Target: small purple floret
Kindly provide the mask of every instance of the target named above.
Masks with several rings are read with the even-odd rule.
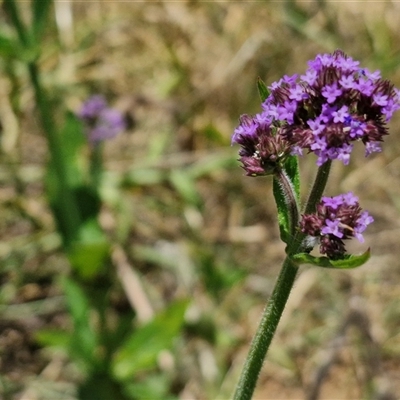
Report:
[[[322,96],[326,98],[328,103],[333,103],[336,99],[336,98],[342,94],[342,90],[338,88],[338,86],[335,82],[334,84],[325,86],[322,90],[321,92]]]
[[[85,127],[88,139],[92,143],[97,143],[101,141],[113,138],[125,129],[126,129],[126,124],[122,114],[116,109],[109,108],[103,96],[99,95],[94,95],[84,102],[78,115],[85,124]]]
[[[292,148],[289,153],[296,154],[314,152],[317,157],[317,165],[321,166],[328,160],[341,160],[345,165],[349,164],[354,142],[364,143],[366,156],[381,151],[381,144],[388,131],[386,124],[400,107],[400,93],[390,81],[382,79],[379,71],[370,72],[367,68],[361,68],[359,63],[339,50],[331,54],[320,54],[308,63],[308,68],[304,74],[300,75],[285,76],[269,86],[270,94],[262,105],[263,112],[255,118],[256,124],[260,124],[260,116],[264,122],[264,129],[268,132],[277,128],[279,132]],[[233,134],[232,142],[237,143],[238,134],[252,136],[251,128],[242,121]]]
[[[373,222],[373,217],[366,211],[362,211],[357,196],[350,192],[333,197],[323,197],[317,207],[317,211],[312,214],[303,215],[300,224],[300,228],[302,232],[312,237],[319,238],[320,242],[320,252],[327,255],[330,259],[341,259],[345,254],[345,248],[343,240],[347,240],[353,237],[357,238],[361,242],[365,241],[362,234],[367,226]]]

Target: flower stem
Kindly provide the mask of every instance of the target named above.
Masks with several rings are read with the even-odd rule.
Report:
[[[4,8],[7,13],[17,32],[19,39],[21,43],[24,47],[28,47],[30,43],[30,39],[29,34],[26,28],[21,19],[17,8],[14,0],[4,0]]]
[[[305,214],[310,214],[316,211],[316,206],[321,199],[324,190],[328,179],[332,161],[329,160],[319,167],[319,168],[312,188],[304,211]]]
[[[90,169],[91,183],[96,192],[99,190],[99,186],[101,181],[102,167],[102,157],[103,143],[94,143],[91,149],[90,162]]]
[[[68,181],[67,167],[64,155],[62,144],[57,131],[52,112],[52,108],[41,83],[39,69],[35,58],[30,57],[29,61],[26,62],[32,86],[33,86],[35,98],[41,124],[46,135],[52,161],[49,168],[54,168],[58,183],[59,190],[57,207],[62,215],[64,231],[64,241],[67,245],[75,238],[81,223],[80,219],[80,215],[77,203]],[[20,17],[19,11],[15,0],[4,0],[4,6],[6,11],[17,32],[19,40],[23,48],[30,53],[36,54],[33,48],[34,41],[31,32],[24,24]]]
[[[78,207],[68,182],[67,166],[65,164],[65,159],[61,142],[53,120],[53,116],[51,112],[51,108],[40,81],[39,71],[35,62],[30,62],[28,65],[29,74],[34,90],[36,103],[38,108],[40,120],[44,131],[46,135],[49,148],[51,155],[51,165],[54,169],[58,180],[59,188],[59,198],[58,198],[60,210],[63,216],[63,220],[65,227],[65,236],[66,243],[70,243],[75,238],[80,225],[80,216]]]
[[[298,230],[294,236],[292,242],[288,244],[287,254],[272,294],[263,312],[261,320],[256,333],[252,341],[233,399],[236,400],[249,400],[252,398],[263,363],[279,322],[295,280],[297,274],[298,268],[291,259],[291,256],[303,251],[301,243],[305,235]],[[306,212],[312,212],[320,200],[328,179],[331,163],[329,160],[318,169],[317,175],[309,197],[305,207]]]
[[[299,218],[299,209],[294,188],[292,183],[285,170],[284,169],[280,169],[276,171],[276,172],[274,177],[277,181],[283,193],[289,216],[289,234],[293,237],[295,234],[295,230],[298,224]]]
[[[254,337],[240,378],[234,396],[234,400],[249,400],[251,399],[267,352],[286,304],[289,294],[292,288],[297,273],[298,267],[291,261],[289,257],[286,257],[275,287],[271,296],[263,313],[261,321]]]

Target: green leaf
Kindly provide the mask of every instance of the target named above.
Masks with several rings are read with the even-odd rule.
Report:
[[[62,157],[64,160],[63,164],[65,165],[68,184],[71,188],[82,186],[84,185],[84,174],[82,168],[81,155],[80,150],[86,142],[86,139],[83,133],[83,127],[80,121],[73,114],[68,112],[65,117],[65,121],[60,133],[62,149]],[[46,187],[50,202],[56,214],[57,212],[58,204],[60,201],[60,186],[56,171],[54,160],[50,160],[46,172]]]
[[[120,383],[115,381],[112,376],[107,373],[101,373],[97,373],[92,375],[83,383],[78,387],[78,396],[79,400],[128,400],[132,398],[126,395],[124,389]]]
[[[130,382],[125,385],[125,389],[127,393],[129,393],[132,399],[140,399],[163,400],[178,400],[178,397],[170,394],[171,377],[164,374],[155,374],[153,375],[147,375],[144,379],[140,381]]]
[[[35,339],[39,344],[43,346],[57,348],[61,349],[67,353],[68,353],[69,346],[71,339],[71,334],[65,331],[60,330],[56,329],[43,329],[38,331],[34,335]]]
[[[257,82],[257,86],[261,100],[261,102],[263,102],[267,99],[270,94],[270,92],[269,90],[263,81],[260,77],[258,77]]]
[[[189,166],[188,166],[187,170],[190,175],[193,179],[197,179],[201,177],[217,173],[222,170],[233,169],[237,169],[237,149],[230,149],[227,151],[220,151],[206,155],[195,162]]]
[[[188,172],[181,170],[176,169],[171,171],[169,178],[171,183],[181,196],[186,203],[199,207],[202,201],[200,196],[198,192],[193,179]]]
[[[71,112],[67,112],[65,116],[65,121],[61,132],[61,138],[63,149],[63,154],[67,168],[68,180],[71,186],[75,186],[82,185],[84,176],[82,165],[83,154],[82,150],[87,144],[87,139],[84,133],[83,123]]]
[[[170,348],[179,333],[184,321],[184,314],[188,304],[188,300],[182,300],[173,304],[167,309],[159,314],[149,323],[138,328],[122,346],[116,355],[113,364],[113,371],[118,380],[130,380],[136,374],[141,371],[149,370],[155,367],[157,363],[157,357],[162,350]]]
[[[274,176],[273,181],[273,193],[277,207],[278,215],[278,221],[280,233],[280,238],[284,243],[288,243],[289,235],[289,211],[286,202],[285,197],[281,188],[278,180]]]
[[[201,134],[205,136],[211,142],[216,145],[224,145],[226,142],[226,137],[213,123],[209,123],[201,129]]]
[[[208,251],[203,248],[197,247],[195,248],[197,263],[197,269],[201,275],[203,283],[207,290],[207,292],[215,297],[217,301],[221,299],[222,291],[226,289],[231,288],[245,277],[245,272],[237,268],[232,268],[232,265],[226,266],[217,263],[215,255],[212,251]]]
[[[18,59],[24,63],[28,63],[34,61],[38,58],[40,50],[37,46],[23,46],[16,38],[9,35],[5,32],[0,32],[0,55],[9,60],[14,59]]]
[[[93,188],[88,186],[84,185],[77,187],[73,190],[73,194],[79,209],[79,214],[82,221],[85,222],[91,219],[95,219],[99,213],[101,205],[101,200],[97,192]]]
[[[309,264],[325,268],[340,269],[351,269],[356,268],[364,264],[369,260],[370,256],[370,248],[367,251],[360,255],[346,255],[345,258],[338,260],[331,260],[327,257],[314,257],[307,253],[300,253],[292,256],[292,260],[298,265],[305,264]]]
[[[296,156],[289,156],[285,161],[284,165],[284,169],[289,177],[291,181],[295,191],[297,201],[299,202],[300,200],[300,177],[298,161],[298,157]]]
[[[94,278],[105,266],[105,262],[109,254],[110,246],[107,238],[98,223],[96,219],[91,219],[82,225],[79,230],[78,237],[69,247],[67,255],[72,267],[77,271],[81,278],[86,279]]]
[[[38,42],[43,31],[46,26],[46,22],[49,10],[52,0],[32,0],[31,4],[32,12],[32,30],[34,37]]]
[[[72,354],[90,368],[96,365],[95,352],[98,342],[97,335],[90,325],[90,311],[89,302],[83,290],[75,282],[65,277],[63,281],[63,286],[66,297],[67,306],[73,322],[74,328],[70,343]]]
[[[5,34],[2,32],[0,32],[0,53],[3,57],[12,58],[17,57],[21,50],[22,50],[20,45],[19,45],[18,41],[13,38],[9,37]]]
[[[149,168],[135,166],[132,170],[131,170],[125,175],[122,183],[126,186],[149,186],[156,185],[162,183],[165,179],[165,172],[160,170],[161,169],[147,167]]]
[[[278,221],[280,232],[280,238],[284,243],[288,243],[290,234],[290,212],[288,203],[284,193],[281,187],[278,179],[274,176],[273,183],[273,193],[277,207],[278,213]],[[298,161],[296,156],[289,156],[283,166],[284,172],[286,172],[287,177],[290,182],[294,192],[297,204],[299,204],[300,198],[300,182]]]

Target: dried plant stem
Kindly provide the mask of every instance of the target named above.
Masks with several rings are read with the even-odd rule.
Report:
[[[292,242],[288,244],[287,255],[272,294],[264,310],[259,326],[251,344],[249,352],[234,395],[234,400],[249,400],[252,398],[261,369],[266,355],[284,309],[295,280],[297,274],[298,268],[291,258],[291,256],[302,251],[301,244],[304,236],[299,230],[293,237]],[[313,211],[320,200],[328,179],[331,163],[329,160],[319,168],[315,181],[305,208],[306,212]]]

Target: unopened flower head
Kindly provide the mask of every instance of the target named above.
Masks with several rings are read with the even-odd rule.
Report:
[[[263,121],[258,114],[254,117],[243,115],[240,118],[240,124],[235,130],[232,140],[232,144],[237,143],[243,147],[239,150],[240,160],[247,176],[255,176],[273,174],[285,158],[291,154],[291,146],[284,136],[280,134],[280,128],[272,125],[269,120]]]
[[[362,234],[368,225],[373,222],[373,217],[366,211],[362,211],[357,198],[352,192],[333,197],[323,197],[320,203],[318,204],[316,213],[303,215],[299,225],[302,232],[312,237],[320,239],[320,250],[321,254],[325,254],[332,259],[340,259],[345,255],[346,251],[343,240],[351,239],[352,237],[356,237],[361,242],[365,241]]]
[[[345,165],[349,163],[351,153],[355,142],[360,141],[365,145],[365,156],[381,151],[381,143],[388,132],[386,124],[391,118],[394,112],[400,108],[400,92],[387,80],[382,79],[379,71],[372,72],[359,66],[359,62],[352,59],[338,49],[332,54],[319,55],[309,63],[309,67],[304,75],[285,76],[270,86],[270,94],[262,105],[263,111],[257,117],[257,121],[261,121],[265,124],[279,127],[279,133],[291,147],[291,153],[299,155],[305,150],[315,153],[318,157],[317,164],[321,165],[330,160],[340,159]],[[239,144],[239,136],[251,135],[248,129],[244,129],[242,122],[234,133],[232,141]]]
[[[99,95],[96,95],[89,98],[83,105],[79,113],[79,117],[83,120],[86,126],[86,131],[88,136],[88,140],[92,143],[97,143],[104,140],[113,138],[125,129],[126,125],[122,114],[117,110],[108,107],[107,103],[103,97]]]

